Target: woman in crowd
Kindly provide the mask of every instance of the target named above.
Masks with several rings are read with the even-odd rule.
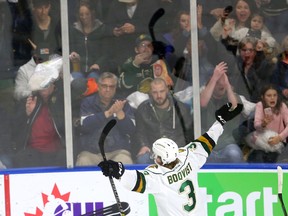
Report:
[[[256,6],[254,1],[244,0],[239,0],[237,1],[236,1],[232,8],[233,10],[231,13],[231,17],[228,17],[229,13],[228,13],[223,10],[223,14],[221,18],[219,18],[217,22],[211,27],[210,31],[212,35],[216,41],[220,41],[221,40],[221,36],[223,33],[223,31],[227,31],[226,32],[233,37],[234,32],[244,27],[249,27],[250,23],[251,15],[256,9]]]
[[[188,40],[190,40],[191,29],[190,18],[190,12],[188,11],[180,11],[177,16],[175,20],[175,24],[173,29],[171,32],[164,34],[164,38],[169,44],[173,45],[173,46],[175,50],[175,54],[178,56],[182,56],[184,53],[185,47]]]
[[[85,0],[81,0],[79,5],[78,16],[78,21],[76,21],[70,31],[70,48],[71,52],[70,57],[73,67],[72,75],[74,78],[85,77],[91,77],[98,78],[100,71],[104,70],[105,56],[103,50],[103,40],[105,28],[104,24],[100,20],[95,18],[96,14],[89,1]]]
[[[272,64],[266,60],[262,52],[256,52],[257,39],[249,37],[245,37],[238,45],[238,50],[239,54],[236,57],[234,64],[235,64],[233,69],[229,71],[228,76],[232,78],[234,88],[236,93],[243,95],[247,99],[254,103],[258,102],[261,98],[261,90],[264,85],[270,83],[271,78],[273,70],[274,64]]]
[[[277,88],[271,84],[264,86],[261,96],[261,101],[256,104],[254,124],[256,131],[252,132],[252,134],[248,135],[249,138],[247,139],[248,145],[252,146],[252,151],[248,158],[248,162],[265,162],[272,163],[276,162],[278,157],[282,150],[285,142],[288,135],[288,110],[286,104],[282,101],[281,97],[278,93]]]

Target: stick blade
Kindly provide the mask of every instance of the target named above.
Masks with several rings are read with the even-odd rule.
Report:
[[[113,127],[116,125],[117,121],[114,119],[113,119],[109,121],[105,126],[102,131],[99,141],[99,146],[101,154],[102,155],[104,160],[106,159],[105,153],[104,150],[104,144],[106,137]]]
[[[122,214],[121,212],[119,212],[118,204],[116,203],[114,204],[92,212],[87,213],[81,216],[113,216],[117,216],[128,215],[130,212],[131,211],[129,203],[125,202],[121,202],[121,205],[123,210]]]
[[[286,208],[284,203],[282,194],[283,184],[283,171],[281,167],[279,166],[277,166],[278,180],[278,197],[280,201],[282,209],[284,216],[287,216],[287,213]]]
[[[281,167],[279,166],[277,166],[278,180],[278,194],[282,194],[283,184],[283,171]]]

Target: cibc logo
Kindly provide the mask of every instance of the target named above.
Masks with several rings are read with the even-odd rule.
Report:
[[[60,192],[58,188],[57,184],[55,184],[52,191],[49,195],[42,193],[42,196],[43,206],[37,206],[35,212],[36,213],[29,213],[25,212],[24,215],[27,216],[78,216],[85,213],[92,212],[98,209],[102,209],[103,207],[103,202],[96,202],[74,203],[70,203],[69,200],[70,196],[70,192],[62,194]]]

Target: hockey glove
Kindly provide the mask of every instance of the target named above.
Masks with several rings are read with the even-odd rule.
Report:
[[[110,160],[106,161],[103,161],[98,164],[99,167],[101,168],[103,175],[107,176],[111,176],[117,179],[118,179],[124,174],[125,168],[121,162],[117,162]]]
[[[226,103],[228,104],[223,105],[220,109],[216,110],[215,114],[216,120],[220,122],[223,125],[228,121],[232,119],[240,113],[242,113],[241,112],[243,108],[243,104],[239,104],[239,102],[235,108],[232,108],[232,104],[230,103]]]

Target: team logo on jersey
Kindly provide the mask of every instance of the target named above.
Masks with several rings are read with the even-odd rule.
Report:
[[[194,151],[196,149],[197,145],[195,143],[191,143],[188,148],[189,148],[190,151]]]

